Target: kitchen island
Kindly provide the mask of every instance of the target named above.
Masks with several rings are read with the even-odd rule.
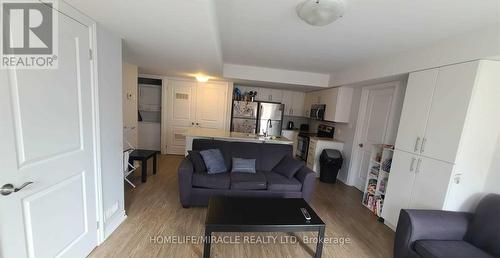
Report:
[[[186,156],[188,151],[192,150],[192,145],[193,139],[209,139],[229,141],[250,142],[268,144],[266,143],[279,144],[293,144],[293,141],[282,136],[276,136],[266,137],[261,135],[245,133],[236,132],[232,132],[224,130],[211,129],[199,128],[190,128],[183,134],[186,138]]]

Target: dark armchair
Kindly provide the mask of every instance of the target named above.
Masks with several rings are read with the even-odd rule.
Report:
[[[401,210],[396,232],[394,247],[394,257],[397,258],[444,257],[456,258],[467,257],[479,258],[488,257],[500,257],[500,195],[490,194],[483,198],[474,213],[444,211],[432,210]]]

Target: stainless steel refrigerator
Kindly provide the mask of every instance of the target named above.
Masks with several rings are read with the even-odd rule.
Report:
[[[233,106],[231,126],[231,131],[237,132],[248,133],[256,133],[258,112],[258,102],[237,101],[233,101]]]
[[[258,127],[257,134],[264,134],[267,130],[267,134],[271,136],[280,136],[281,134],[282,122],[284,105],[280,103],[270,103],[260,102],[259,105],[258,117],[257,126]]]
[[[283,114],[283,104],[277,103],[257,102],[233,101],[233,106],[231,127],[231,131],[238,132],[264,134],[266,131],[267,126],[268,128],[268,135],[277,136],[281,135],[281,130]],[[272,125],[269,128],[268,124]]]

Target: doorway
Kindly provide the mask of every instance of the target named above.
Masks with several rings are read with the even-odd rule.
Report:
[[[397,81],[377,85],[364,87],[362,91],[356,129],[353,144],[352,159],[348,175],[348,183],[363,191],[365,186],[371,150],[373,144],[394,144],[399,122],[399,115],[401,111],[401,101],[402,99],[400,86],[401,82]]]

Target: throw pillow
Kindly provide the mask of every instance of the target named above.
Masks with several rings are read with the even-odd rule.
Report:
[[[252,173],[256,173],[255,164],[256,166],[256,159],[250,159],[236,158],[232,158],[232,168],[231,172],[237,172]]]
[[[272,172],[274,172],[282,175],[290,179],[304,166],[304,162],[293,158],[293,157],[289,156],[286,156],[281,159],[281,161],[273,168]]]
[[[207,168],[208,175],[209,174],[215,174],[220,173],[227,172],[227,168],[226,168],[223,156],[220,150],[218,149],[210,149],[206,150],[200,151],[200,153],[202,157]]]
[[[199,151],[188,151],[188,155],[187,158],[192,162],[194,170],[194,172],[203,172],[207,171],[207,169],[204,161]]]

